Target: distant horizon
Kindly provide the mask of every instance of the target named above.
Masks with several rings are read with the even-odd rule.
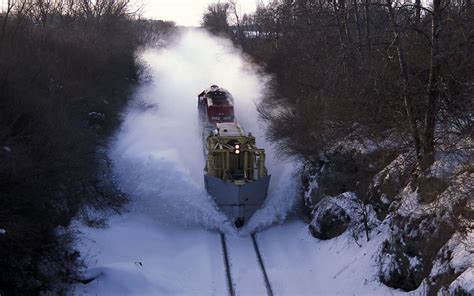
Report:
[[[132,11],[139,10],[142,17],[149,19],[168,21],[174,22],[177,26],[196,27],[201,26],[202,17],[208,6],[210,4],[219,2],[219,0],[130,0],[130,8]],[[239,15],[255,12],[258,0],[237,0],[238,11]],[[0,0],[0,12],[6,11],[7,3],[8,0]],[[221,0],[220,2],[226,2]]]
[[[168,21],[173,21],[177,26],[198,27],[201,25],[202,16],[206,10],[209,4],[219,2],[216,0],[131,0],[131,9],[137,9],[141,7],[141,14],[144,18]],[[237,1],[238,5],[239,14],[250,13],[255,11],[257,6],[257,0],[242,0]]]

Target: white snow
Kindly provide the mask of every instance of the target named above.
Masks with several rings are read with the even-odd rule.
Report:
[[[418,216],[424,213],[419,210],[422,206],[419,202],[419,196],[417,190],[413,191],[411,187],[410,186],[406,186],[400,194],[401,197],[402,195],[401,204],[398,210],[399,214],[404,216],[415,215],[415,214]]]
[[[470,267],[466,270],[451,283],[449,287],[449,291],[451,295],[455,295],[458,289],[463,289],[463,290],[471,295],[474,295],[474,267]]]
[[[452,244],[454,246],[452,249],[453,253],[452,256],[451,265],[454,269],[455,272],[459,272],[468,268],[474,268],[474,231],[471,230],[465,237],[461,237],[457,234],[453,236],[448,243]]]
[[[296,219],[283,225],[275,226],[263,232],[258,234],[258,239],[261,244],[262,254],[267,264],[268,275],[276,295],[400,295],[406,293],[389,288],[379,282],[376,275],[375,257],[381,242],[382,236],[368,242],[361,241],[363,247],[358,247],[349,232],[331,240],[323,241],[313,238],[310,234],[305,223]]]
[[[79,284],[76,288],[75,295],[190,295],[224,295],[227,291],[223,263],[218,236],[214,233],[198,227],[178,227],[174,225],[165,225],[161,224],[151,217],[137,213],[131,213],[120,216],[112,217],[109,222],[110,227],[105,229],[87,228],[82,228],[83,238],[79,248],[89,267],[84,277],[98,276],[98,278],[87,285]]]
[[[228,252],[229,252],[233,283],[237,283],[234,286],[236,294],[241,295],[266,295],[266,290],[263,275],[260,269],[251,238],[249,237],[227,236]]]
[[[157,223],[154,219],[135,212],[112,218],[108,229],[83,228],[85,238],[80,248],[89,252],[85,256],[90,267],[86,276],[100,276],[88,285],[78,285],[74,294],[84,295],[224,295],[228,293],[221,247],[218,234],[195,226],[187,227]],[[305,223],[300,220],[292,220],[282,225],[274,226],[257,234],[257,238],[272,287],[275,295],[399,295],[407,293],[391,289],[379,283],[376,275],[375,258],[382,236],[367,243],[360,240],[362,247],[358,247],[349,233],[328,241],[320,241],[311,236]],[[232,274],[237,295],[265,295],[266,291],[250,237],[227,236]]]

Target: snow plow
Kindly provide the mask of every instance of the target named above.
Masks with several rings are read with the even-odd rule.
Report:
[[[240,125],[233,120],[233,100],[228,92],[216,86],[212,86],[207,90],[218,89],[228,97],[227,102],[222,102],[221,106],[228,106],[222,109],[212,110],[213,103],[206,106],[201,100],[208,99],[209,93],[205,91],[198,96],[201,122],[204,128],[205,137],[204,148],[207,160],[206,160],[204,180],[206,189],[213,198],[220,209],[232,220],[236,227],[242,227],[262,205],[266,198],[271,176],[267,174],[267,170],[265,166],[265,149],[259,149],[256,145],[255,137],[250,133],[246,134]]]

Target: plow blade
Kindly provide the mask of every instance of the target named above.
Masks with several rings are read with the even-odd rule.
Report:
[[[240,185],[225,181],[219,178],[205,175],[205,185],[208,192],[214,199],[221,210],[239,227],[246,223],[256,211],[256,210],[260,208],[266,198],[271,175],[267,176],[255,181]]]

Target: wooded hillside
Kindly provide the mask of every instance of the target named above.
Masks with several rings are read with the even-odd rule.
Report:
[[[0,235],[0,294],[11,295],[37,294],[46,291],[64,293],[69,283],[79,280],[77,272],[79,254],[72,249],[73,234],[65,230],[73,216],[84,206],[117,208],[125,199],[105,177],[108,173],[107,158],[99,147],[105,143],[113,128],[117,127],[120,111],[127,101],[129,92],[136,82],[143,68],[135,60],[137,49],[169,30],[174,24],[157,21],[141,20],[137,11],[132,11],[128,0],[67,0],[7,0],[0,15],[0,227],[3,231]]]

